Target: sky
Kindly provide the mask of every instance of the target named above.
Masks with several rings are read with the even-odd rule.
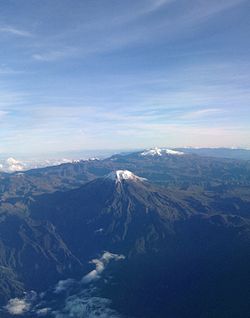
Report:
[[[158,147],[180,147],[184,146],[203,147],[250,147],[250,2],[242,0],[48,0],[0,0],[0,153],[19,154],[38,154],[89,149],[126,149]]]

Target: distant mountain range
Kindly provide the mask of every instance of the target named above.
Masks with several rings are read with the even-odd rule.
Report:
[[[84,152],[79,152],[65,153],[64,156],[60,155],[55,156],[55,158],[47,157],[49,158],[30,158],[26,156],[25,158],[19,159],[2,155],[0,158],[0,171],[10,173],[18,171],[23,171],[40,168],[59,165],[64,163],[68,163],[75,162],[82,160],[93,160],[98,158],[102,159],[107,158],[113,153],[117,153],[117,151],[107,151],[98,150],[94,151]],[[208,156],[212,157],[238,159],[250,160],[250,149],[214,148],[175,148],[171,149],[167,148],[159,148],[154,148],[141,151],[139,152],[144,156],[158,156],[171,155],[196,154],[202,156]],[[126,151],[124,154],[130,152]],[[118,153],[122,153],[119,150]]]
[[[250,311],[249,299],[250,295],[250,161],[208,157],[191,154],[156,149],[147,151],[116,155],[106,159],[68,163],[52,167],[1,175],[0,203],[0,298],[2,306],[1,317],[93,317],[165,317],[182,318],[197,317],[247,317]]]

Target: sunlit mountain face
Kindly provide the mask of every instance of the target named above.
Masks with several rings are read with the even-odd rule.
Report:
[[[126,154],[114,155],[106,159],[81,161],[38,169],[1,175],[0,236],[0,257],[1,283],[0,287],[1,317],[135,317],[247,317],[249,312],[250,218],[250,161],[244,160],[201,156],[183,151],[156,148]]]

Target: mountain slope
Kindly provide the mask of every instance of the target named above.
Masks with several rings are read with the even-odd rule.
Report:
[[[0,227],[0,266],[2,279],[1,281],[0,294],[1,302],[15,295],[21,294],[26,289],[34,289],[41,290],[53,282],[55,282],[61,277],[69,276],[71,272],[77,272],[81,266],[80,262],[70,251],[56,231],[53,225],[47,221],[42,222],[33,220],[29,217],[14,213],[12,214],[1,214]]]
[[[172,231],[172,222],[186,218],[192,211],[185,202],[179,201],[170,194],[168,195],[165,190],[156,188],[146,181],[132,174],[130,178],[120,178],[119,171],[114,174],[112,173],[105,177],[97,179],[81,187],[81,188],[64,193],[59,192],[51,195],[42,196],[30,206],[32,217],[50,220],[55,226],[67,243],[78,257],[89,257],[92,251],[112,248],[115,251],[122,249],[122,252],[132,252],[132,250],[147,249],[147,243],[151,249],[155,243],[165,238],[166,235]],[[83,241],[79,248],[79,240]]]
[[[244,195],[246,202],[234,202],[235,207],[230,209],[224,202],[225,198],[218,192],[214,201],[213,193],[192,190],[192,192],[169,187],[159,187],[129,171],[118,169],[85,184],[79,188],[68,191],[61,191],[35,196],[21,202],[17,200],[3,201],[1,210],[0,237],[2,242],[1,263],[5,277],[3,292],[4,296],[17,295],[24,289],[43,289],[51,288],[57,279],[64,278],[77,279],[87,271],[100,279],[89,282],[98,290],[99,297],[111,299],[115,310],[127,316],[148,318],[155,317],[163,318],[167,316],[176,318],[203,317],[236,317],[245,317],[248,311],[247,300],[250,295],[249,287],[250,245],[250,217],[247,207],[248,190]],[[122,255],[123,261],[111,265],[102,273],[104,265],[100,261],[100,255],[105,255],[105,250],[110,255]],[[52,291],[50,302],[61,305],[62,299]],[[85,291],[85,283],[79,282],[76,288]],[[93,263],[101,268],[101,276],[93,267]],[[240,288],[244,293],[234,293],[235,288]]]
[[[104,250],[125,255],[125,261],[112,267],[103,280],[96,282],[102,296],[112,299],[114,308],[125,315],[144,318],[169,316],[177,318],[190,317],[234,317],[238,309],[238,317],[244,317],[249,307],[245,305],[250,294],[247,288],[249,282],[248,267],[250,263],[250,225],[248,219],[242,217],[221,212],[216,213],[211,210],[205,213],[184,200],[178,195],[178,191],[172,191],[157,187],[127,171],[116,171],[103,178],[99,178],[77,189],[68,192],[42,196],[30,207],[31,217],[48,219],[56,228],[72,251],[83,263],[99,254]],[[241,288],[245,293],[235,295],[234,288]],[[109,284],[105,284],[105,279],[111,279]]]

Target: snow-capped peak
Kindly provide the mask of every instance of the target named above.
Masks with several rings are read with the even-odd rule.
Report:
[[[170,149],[164,148],[157,148],[157,147],[152,149],[146,150],[140,154],[143,156],[161,156],[165,154],[172,155],[184,155],[184,152],[182,152]]]
[[[122,182],[124,180],[132,180],[137,181],[139,180],[142,181],[147,179],[143,178],[137,176],[131,172],[127,170],[117,170],[112,172],[107,175],[108,178],[117,182]]]

